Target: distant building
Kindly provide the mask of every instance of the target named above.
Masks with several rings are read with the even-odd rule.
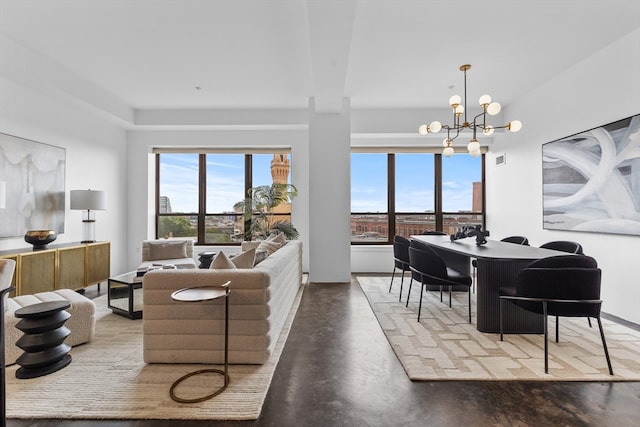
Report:
[[[171,203],[169,197],[165,196],[160,196],[160,201],[159,212],[162,213],[172,213]]]

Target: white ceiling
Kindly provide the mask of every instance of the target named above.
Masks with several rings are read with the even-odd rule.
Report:
[[[169,0],[0,0],[0,33],[29,50],[59,64],[134,109],[275,108],[305,108],[311,96],[323,112],[338,109],[343,96],[351,98],[351,108],[436,108],[445,106],[450,95],[462,92],[463,75],[457,68],[466,62],[474,65],[467,77],[470,102],[486,91],[504,105],[640,26],[640,0],[552,0],[527,2],[510,0]]]

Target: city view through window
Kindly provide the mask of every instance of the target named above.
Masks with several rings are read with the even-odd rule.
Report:
[[[351,170],[351,241],[358,244],[377,244],[390,242],[395,234],[408,236],[436,230],[439,221],[441,230],[449,234],[466,225],[483,224],[482,199],[482,157],[472,157],[464,154],[442,159],[441,178],[434,174],[436,155],[429,153],[352,153]],[[235,154],[162,153],[158,155],[158,237],[191,237],[201,244],[237,244],[246,238],[245,219],[239,202],[245,199],[248,188],[271,184],[275,182],[290,183],[290,154]],[[276,219],[290,221],[291,204],[285,202],[271,212]],[[441,208],[435,209],[438,184],[442,195]],[[200,167],[206,168],[206,182],[200,183]],[[251,167],[250,173],[246,173],[247,164]]]

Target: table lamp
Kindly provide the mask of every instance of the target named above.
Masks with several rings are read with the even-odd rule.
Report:
[[[95,210],[106,210],[107,200],[106,192],[93,190],[89,189],[90,190],[70,190],[70,209],[75,210],[82,210],[83,212],[82,222],[83,222],[81,243],[95,243]]]

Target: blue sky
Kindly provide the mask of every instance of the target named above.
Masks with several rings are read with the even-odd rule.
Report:
[[[433,209],[433,154],[396,154],[396,211],[419,212]],[[387,158],[386,154],[353,154],[352,159],[352,176],[351,189],[352,211],[363,212],[386,212]],[[207,158],[207,193],[207,212],[221,212],[230,211],[235,203],[244,197],[243,183],[244,177],[244,154],[209,154]],[[197,212],[197,184],[198,154],[162,154],[161,177],[161,195],[170,197],[173,212]],[[480,159],[457,154],[450,158],[443,158],[443,202],[445,211],[470,210],[472,201],[472,182],[481,180]],[[253,155],[253,174],[254,186],[271,184],[270,164],[273,154]]]

